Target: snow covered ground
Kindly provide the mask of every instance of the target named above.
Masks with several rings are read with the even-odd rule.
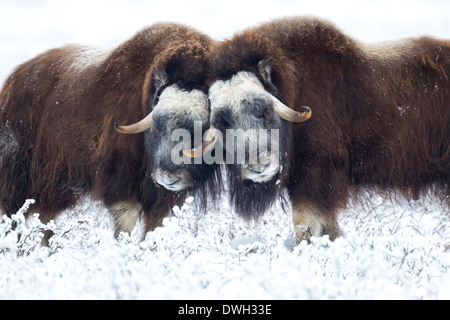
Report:
[[[431,199],[425,199],[410,205],[403,201],[387,200],[374,196],[362,205],[355,205],[341,215],[340,224],[347,235],[331,243],[326,237],[314,238],[310,246],[303,242],[293,247],[293,233],[289,216],[276,207],[258,223],[245,223],[231,212],[226,202],[204,216],[198,216],[189,201],[180,208],[175,208],[173,217],[165,219],[165,226],[147,234],[145,242],[137,243],[137,230],[130,236],[124,236],[117,241],[113,239],[108,216],[101,204],[85,199],[76,209],[65,212],[51,227],[55,234],[48,248],[39,246],[41,236],[37,220],[24,230],[25,240],[17,242],[17,236],[13,231],[5,236],[8,220],[0,224],[0,299],[450,299],[450,217]]]
[[[36,218],[25,225],[18,219],[21,232],[26,235],[19,243],[15,232],[10,231],[10,220],[3,217],[0,223],[0,299],[450,299],[450,213],[430,196],[411,203],[399,198],[384,199],[373,193],[361,203],[354,203],[340,215],[340,225],[347,235],[331,243],[326,237],[314,238],[311,245],[304,243],[293,247],[291,217],[276,206],[258,223],[246,223],[234,215],[224,198],[218,208],[211,208],[205,216],[198,216],[189,200],[182,208],[174,208],[173,216],[165,220],[165,226],[149,233],[144,242],[138,243],[136,233],[117,240],[113,239],[108,215],[101,204],[86,198],[76,208],[64,212],[56,222],[45,226],[56,232],[49,247],[40,247],[40,223]],[[41,0],[37,1],[0,0],[0,84],[16,65],[49,48],[69,43],[91,44],[108,47],[117,45],[145,26],[157,21],[175,21],[190,24],[218,39],[231,36],[234,31],[283,15],[312,14],[331,20],[348,34],[362,41],[377,41],[425,34],[450,39],[450,3],[444,0],[424,1],[397,1],[393,0],[361,1],[352,0],[334,1],[210,1],[79,0],[73,1]]]

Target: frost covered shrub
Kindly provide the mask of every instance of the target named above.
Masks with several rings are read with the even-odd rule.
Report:
[[[332,242],[326,236],[296,245],[289,215],[277,207],[258,222],[246,222],[236,216],[225,200],[220,207],[212,209],[206,214],[199,214],[189,198],[182,206],[174,208],[172,216],[165,219],[162,227],[148,233],[142,243],[138,228],[130,235],[122,233],[117,240],[112,236],[110,215],[100,203],[87,199],[72,209],[62,213],[54,224],[42,225],[36,215],[26,221],[21,214],[0,220],[0,299],[223,299],[449,299],[450,292],[450,252],[447,248],[450,237],[450,217],[431,199],[418,201],[415,206],[385,202],[379,197],[373,199],[372,212],[364,206],[354,206],[343,215],[340,222],[347,235]],[[40,244],[45,227],[55,233],[46,247]],[[24,237],[18,241],[19,229]]]
[[[0,254],[16,254],[18,257],[23,256],[27,256],[38,248],[42,249],[44,242],[46,245],[48,254],[51,255],[66,244],[65,236],[78,226],[88,221],[88,219],[81,220],[63,227],[58,227],[52,219],[47,224],[43,224],[39,218],[39,213],[34,213],[29,221],[25,218],[25,214],[29,209],[30,206],[36,202],[32,199],[28,199],[18,211],[10,217],[3,215],[0,224]]]
[[[5,215],[2,216],[2,221],[0,225],[0,233],[1,237],[0,242],[0,253],[15,253],[19,256],[28,255],[38,246],[40,245],[44,236],[44,231],[53,231],[55,226],[52,220],[46,225],[42,224],[38,214],[34,214],[31,221],[31,225],[27,226],[25,215],[29,208],[35,201],[31,199],[25,201],[24,205],[19,209],[17,213],[12,215],[10,218]]]

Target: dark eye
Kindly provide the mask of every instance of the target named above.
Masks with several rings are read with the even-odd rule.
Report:
[[[272,108],[267,108],[264,113],[264,116],[268,119],[269,119],[273,117],[273,112]]]
[[[154,121],[154,122],[151,127],[151,130],[155,133],[159,133],[160,131],[160,125],[158,121]]]
[[[161,133],[159,129],[158,127],[157,129],[157,127],[153,125],[149,131],[149,135],[151,138],[152,139],[157,141],[158,140],[161,138]]]

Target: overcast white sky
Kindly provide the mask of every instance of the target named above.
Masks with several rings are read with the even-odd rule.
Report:
[[[11,73],[15,66],[50,48],[70,43],[75,43],[111,47],[123,42],[144,27],[158,21],[173,21],[191,25],[219,40],[230,36],[235,32],[274,18],[289,15],[313,15],[330,20],[346,33],[355,38],[366,42],[394,39],[412,36],[427,35],[450,39],[450,1],[442,0],[327,0],[220,0],[45,0],[0,0],[0,84]]]

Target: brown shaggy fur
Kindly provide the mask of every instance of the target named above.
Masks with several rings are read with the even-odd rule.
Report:
[[[352,190],[358,192],[367,188],[376,188],[386,191],[399,190],[410,198],[415,198],[431,187],[449,206],[450,195],[450,41],[426,37],[368,45],[360,44],[342,33],[329,23],[313,18],[293,17],[273,21],[237,34],[213,50],[211,61],[212,74],[209,83],[219,79],[226,80],[241,70],[250,71],[257,75],[266,86],[266,90],[278,97],[290,107],[300,111],[304,104],[312,109],[312,118],[304,123],[284,123],[292,129],[291,149],[289,153],[289,174],[282,175],[286,180],[280,184],[285,185],[294,208],[314,208],[316,218],[324,223],[324,233],[334,233],[337,210],[345,207]],[[266,83],[258,70],[258,62],[264,59],[271,59],[273,66],[272,79],[274,86]],[[252,208],[251,201],[264,197],[246,197],[241,190],[234,198],[236,208],[244,215],[250,214],[238,204],[247,200],[246,208]],[[234,188],[241,181],[230,181],[230,189]],[[259,215],[264,212],[254,212],[250,215]],[[272,188],[277,188],[272,180]]]
[[[184,89],[204,89],[207,55],[212,39],[184,25],[160,23],[143,30],[111,52],[94,53],[87,48],[76,46],[67,46],[51,50],[19,66],[6,82],[0,96],[0,206],[8,214],[14,214],[27,198],[36,199],[36,209],[44,222],[54,218],[60,211],[75,204],[78,198],[87,192],[91,192],[108,206],[120,201],[139,202],[147,219],[147,230],[151,229],[161,221],[174,205],[182,203],[185,193],[176,194],[154,184],[150,177],[152,170],[146,152],[150,153],[144,134],[124,135],[114,132],[113,123],[119,121],[124,124],[137,122],[149,113],[154,99],[153,69],[158,68],[165,70],[169,76],[169,84],[176,83]]]

